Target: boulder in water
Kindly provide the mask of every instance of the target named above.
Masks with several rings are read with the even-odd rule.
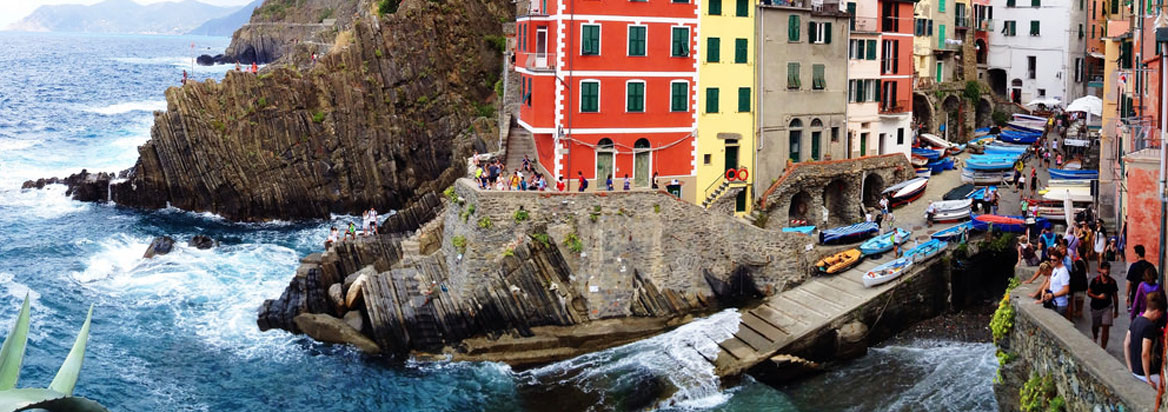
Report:
[[[204,54],[197,57],[196,61],[198,65],[205,66],[210,66],[216,63],[215,57],[205,54]]]
[[[170,252],[173,248],[174,240],[168,236],[159,236],[154,239],[148,247],[146,253],[144,254],[144,258],[152,258],[157,255],[164,255]]]
[[[333,316],[322,314],[303,313],[295,316],[294,321],[299,330],[318,341],[342,344],[351,344],[366,353],[373,354],[381,353],[377,344],[344,321]]]
[[[196,235],[191,238],[188,242],[188,246],[197,248],[198,249],[209,249],[215,246],[216,242],[208,236],[202,235]]]

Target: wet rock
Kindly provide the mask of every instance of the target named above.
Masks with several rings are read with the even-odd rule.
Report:
[[[324,314],[306,314],[297,315],[294,320],[298,328],[313,339],[324,342],[353,345],[365,353],[376,354],[380,352],[380,348],[374,342],[344,321],[335,317]]]
[[[867,338],[869,328],[862,322],[855,321],[844,325],[836,330],[836,357],[839,359],[853,359],[865,355],[868,347]]]
[[[354,329],[360,331],[364,331],[364,320],[362,315],[360,311],[353,310],[345,313],[344,318],[345,323],[352,327]]]
[[[197,64],[204,66],[210,66],[216,63],[215,57],[205,54],[204,54],[197,57],[196,60]],[[219,55],[219,58],[222,59],[222,55]]]
[[[152,240],[145,253],[143,258],[152,258],[157,255],[164,255],[169,253],[173,248],[174,240],[168,236],[159,236]]]
[[[209,249],[215,246],[216,242],[208,236],[202,235],[196,235],[191,238],[188,242],[188,246],[197,248],[198,249]]]
[[[329,286],[327,293],[331,303],[337,308],[336,313],[344,313],[346,306],[344,295],[342,293],[342,285],[338,283],[335,283]]]

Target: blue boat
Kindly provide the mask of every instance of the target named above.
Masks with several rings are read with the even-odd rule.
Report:
[[[1027,151],[1027,147],[1017,146],[991,145],[986,145],[983,149],[986,155],[1007,155],[1020,156]]]
[[[859,248],[864,255],[871,255],[886,252],[893,248],[893,238],[895,234],[896,243],[901,244],[908,240],[911,235],[910,231],[900,228],[894,228],[893,230],[870,239],[861,244]]]
[[[793,233],[810,234],[815,230],[816,226],[800,226],[796,227],[792,227],[782,228],[782,232]]]
[[[931,161],[936,160],[941,157],[941,151],[929,149],[913,148],[912,150],[912,154],[923,157]]]
[[[903,256],[910,259],[915,263],[923,262],[935,256],[945,249],[948,245],[948,243],[934,238],[925,243],[921,244],[906,252]]]
[[[972,230],[972,224],[969,222],[963,222],[963,223],[932,233],[930,237],[933,239],[947,241],[960,239],[965,234]]]
[[[1005,131],[997,137],[1002,141],[1011,143],[1028,144],[1032,144],[1039,139],[1040,135],[1009,134]]]
[[[974,230],[983,231],[988,231],[991,225],[995,230],[1000,232],[1021,233],[1026,233],[1026,217],[1020,216],[986,215],[972,215],[971,221],[969,222]],[[1034,224],[1035,230],[1041,230],[1051,226],[1049,221],[1045,218],[1040,217],[1036,219]]]
[[[945,170],[952,170],[954,167],[954,162],[952,158],[943,158],[938,160],[928,163],[927,167],[930,169],[933,174],[940,173]]]
[[[1076,180],[1093,180],[1098,179],[1098,170],[1073,170],[1053,169],[1053,168],[1049,170],[1050,178],[1053,179]]]
[[[1031,133],[1036,133],[1041,134],[1044,130],[1038,125],[1038,121],[1027,121],[1015,121],[1007,123],[1007,128],[1016,131],[1021,131]],[[1045,123],[1045,120],[1041,121],[1041,122]]]
[[[819,235],[819,240],[821,244],[837,244],[852,243],[866,239],[879,233],[879,228],[877,224],[873,222],[865,222],[847,226],[839,227],[821,231]]]
[[[1017,158],[1003,157],[981,157],[973,156],[965,162],[965,168],[970,170],[981,171],[995,171],[1008,169],[1012,168]]]

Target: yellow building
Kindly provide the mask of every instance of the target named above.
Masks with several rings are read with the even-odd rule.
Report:
[[[755,50],[755,5],[753,0],[709,0],[702,3],[699,30],[698,94],[696,171],[699,203],[708,206],[724,196],[737,194],[736,213],[741,214],[751,211],[753,198],[755,130],[754,116],[757,93],[754,86]],[[746,170],[744,181],[736,171],[733,180],[727,179],[729,169]]]

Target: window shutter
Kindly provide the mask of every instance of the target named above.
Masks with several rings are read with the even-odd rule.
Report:
[[[735,40],[735,63],[747,63],[748,45],[748,39],[739,38]]]
[[[720,61],[720,39],[718,38],[712,37],[707,39],[707,62],[715,63]]]
[[[813,22],[808,22],[808,34],[809,32],[808,41],[810,43],[815,43],[817,40],[816,31],[816,27],[817,23]]]
[[[818,90],[825,89],[826,84],[825,77],[825,65],[819,64],[813,64],[813,89]]]
[[[736,15],[739,17],[749,17],[749,0],[737,0]]]
[[[751,98],[750,87],[742,87],[738,89],[738,112],[749,112],[751,106],[750,102]]]
[[[829,23],[824,23],[824,43],[829,44],[831,43],[832,25],[832,23],[828,22]]]
[[[707,88],[706,101],[706,113],[716,113],[720,110],[718,109],[719,103],[718,99],[719,97],[719,88]]]
[[[799,35],[801,27],[800,19],[798,15],[789,15],[789,41],[796,42],[800,40]]]
[[[1007,0],[1006,2],[1006,6],[1009,7],[1015,7],[1016,5],[1016,1],[1014,0]]]
[[[708,11],[709,15],[721,15],[721,11],[722,7],[721,0],[709,0],[709,7]]]
[[[788,65],[788,88],[795,89],[800,88],[799,72],[800,68],[800,64],[796,62],[789,62]]]

